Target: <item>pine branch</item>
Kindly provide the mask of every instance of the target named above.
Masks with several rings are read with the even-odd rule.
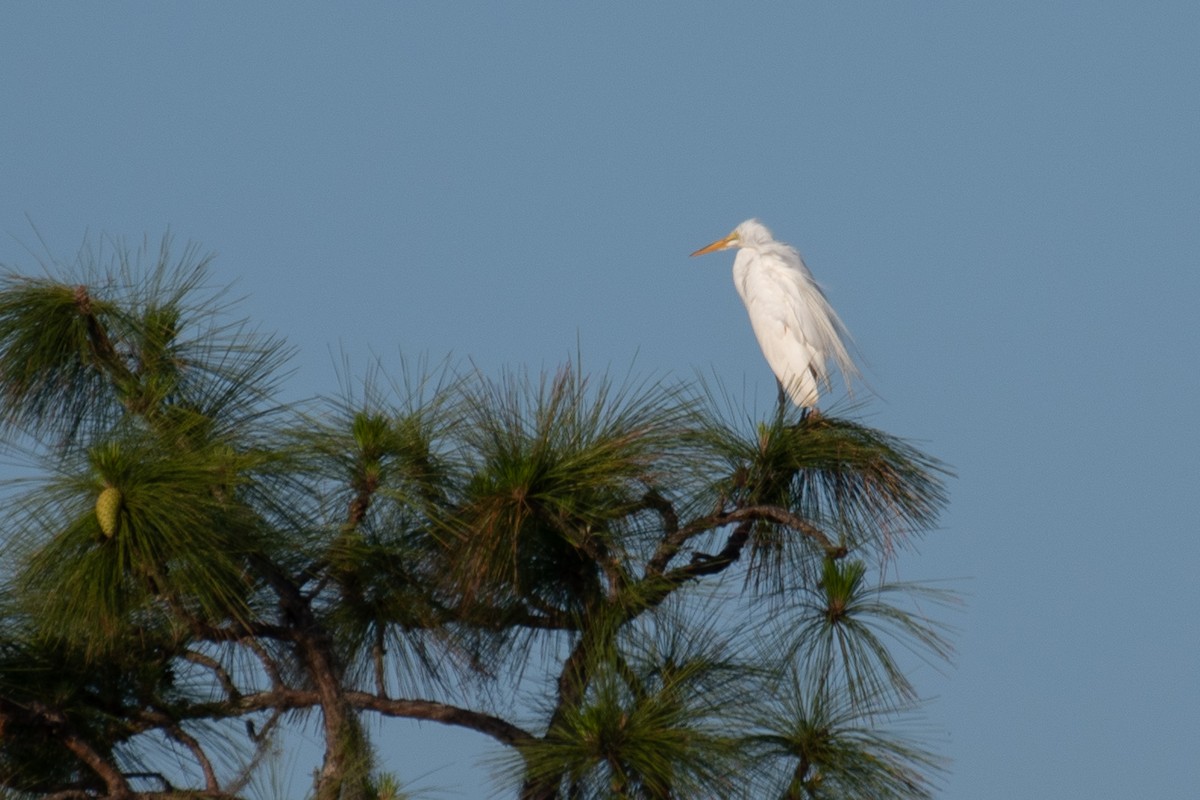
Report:
[[[229,699],[236,700],[241,694],[227,670],[216,660],[204,654],[188,650],[183,655],[183,659],[207,668],[212,672]]]
[[[531,733],[499,717],[492,715],[456,706],[428,700],[392,699],[364,692],[350,691],[346,696],[351,705],[360,710],[370,710],[394,717],[432,721],[469,729],[487,735],[504,745],[517,746],[535,739]]]
[[[655,553],[648,563],[645,572],[647,578],[663,575],[670,562],[688,541],[698,536],[731,524],[762,521],[781,525],[808,538],[830,558],[842,558],[848,553],[844,546],[834,545],[822,530],[807,520],[781,507],[765,505],[752,505],[718,512],[693,520],[683,527],[670,530],[663,536]],[[691,577],[719,572],[738,559],[753,527],[740,524],[736,531],[730,536],[721,552],[715,555],[694,554],[691,565],[671,571],[670,580],[674,582]]]
[[[126,779],[117,765],[106,758],[79,734],[62,712],[37,701],[31,701],[19,706],[0,697],[0,728],[7,727],[10,721],[34,727],[43,730],[70,752],[104,783],[108,797],[119,800],[132,797],[133,793]]]

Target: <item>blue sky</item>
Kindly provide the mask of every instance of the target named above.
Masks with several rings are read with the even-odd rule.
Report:
[[[288,392],[297,397],[335,390],[338,353],[363,367],[374,353],[390,364],[423,355],[543,369],[582,351],[585,370],[687,378],[699,371],[762,403],[776,391],[729,279],[730,254],[689,261],[687,254],[755,215],[800,249],[855,337],[870,385],[862,412],[869,423],[915,440],[958,471],[944,528],[898,565],[901,578],[952,578],[967,594],[952,671],[920,675],[937,748],[953,760],[945,798],[1191,797],[1200,783],[1200,588],[1200,428],[1197,424],[1200,276],[1200,5],[1191,2],[821,3],[146,3],[56,4],[6,3],[0,29],[0,264],[34,269],[39,233],[52,253],[69,260],[87,234],[156,239],[166,230],[218,253],[212,272],[247,298],[239,309],[299,348]],[[447,787],[440,798],[477,796],[476,777],[441,766],[484,747],[473,737],[426,728],[389,734],[381,752],[401,776]]]

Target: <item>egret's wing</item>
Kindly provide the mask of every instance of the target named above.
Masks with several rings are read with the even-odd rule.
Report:
[[[819,385],[825,378],[823,360],[815,345],[808,325],[796,312],[795,284],[788,273],[766,268],[757,268],[747,272],[740,287],[755,335],[768,364],[793,401],[799,406],[812,406],[816,404]]]
[[[826,359],[832,357],[847,380],[857,372],[843,341],[845,329],[796,251],[781,244],[777,251],[759,252],[743,271],[739,290],[750,314],[752,324],[767,361],[793,400],[799,405],[810,406],[815,404],[819,385],[829,386],[829,374]]]
[[[847,381],[858,373],[845,345],[850,338],[848,332],[803,261],[798,252],[788,246],[789,253],[794,259],[793,265],[779,268],[781,272],[786,271],[790,284],[795,287],[793,291],[787,293],[805,337],[823,356],[820,371],[823,379],[827,381],[829,373],[824,362],[824,358],[832,358]]]

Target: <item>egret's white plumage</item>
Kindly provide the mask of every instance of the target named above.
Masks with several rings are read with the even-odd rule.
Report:
[[[728,236],[694,252],[693,256],[738,247],[733,267],[734,284],[747,309],[753,329],[765,357],[785,393],[800,408],[815,408],[821,389],[830,387],[828,360],[833,360],[847,381],[857,372],[843,340],[849,338],[847,331],[830,305],[798,252],[789,245],[774,240],[770,231],[754,218],[742,223]]]

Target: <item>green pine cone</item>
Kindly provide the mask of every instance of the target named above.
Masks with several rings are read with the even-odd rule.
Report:
[[[95,512],[102,532],[106,538],[111,538],[117,530],[122,501],[121,491],[117,487],[109,485],[105,487],[96,499]]]

